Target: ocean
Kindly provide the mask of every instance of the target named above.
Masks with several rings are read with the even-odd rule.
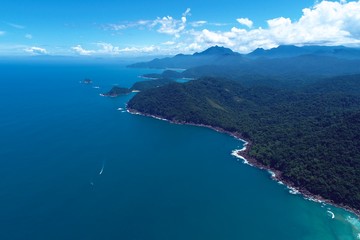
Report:
[[[124,111],[127,101],[136,93],[116,98],[102,97],[98,94],[108,91],[113,85],[129,88],[135,81],[141,81],[138,75],[155,72],[147,69],[129,69],[119,63],[98,60],[93,62],[61,61],[48,62],[23,60],[13,60],[0,62],[0,240],[108,239],[135,240],[218,239],[337,240],[360,239],[360,222],[354,215],[342,209],[304,199],[301,195],[290,194],[286,187],[272,180],[269,173],[247,165],[231,155],[232,150],[242,148],[243,142],[224,134],[206,128],[172,124],[168,122],[131,114]],[[93,85],[79,83],[85,78],[93,79]]]

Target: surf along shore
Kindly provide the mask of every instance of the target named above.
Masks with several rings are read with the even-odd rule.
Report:
[[[344,209],[355,214],[360,219],[360,210],[351,207],[346,205],[338,204],[333,201],[314,194],[310,192],[305,188],[300,186],[296,186],[290,179],[286,179],[282,176],[282,172],[278,170],[265,165],[248,155],[251,148],[252,144],[249,140],[242,137],[241,133],[237,132],[233,132],[227,131],[221,128],[203,124],[198,124],[190,122],[180,121],[175,121],[163,118],[162,116],[153,115],[140,112],[134,109],[132,109],[126,106],[127,112],[131,114],[144,116],[154,118],[158,120],[166,121],[174,124],[185,125],[189,125],[209,128],[218,132],[227,134],[245,143],[243,149],[236,149],[231,152],[233,156],[242,160],[244,164],[250,165],[259,169],[268,171],[271,175],[271,179],[272,179],[281,184],[283,184],[289,189],[291,194],[301,194],[304,198],[308,200],[331,205]]]

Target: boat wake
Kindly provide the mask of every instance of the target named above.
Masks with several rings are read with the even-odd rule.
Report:
[[[105,165],[105,161],[103,161],[102,167],[99,173],[99,175],[102,175],[104,170]]]

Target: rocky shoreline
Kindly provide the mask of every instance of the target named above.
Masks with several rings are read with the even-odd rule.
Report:
[[[227,131],[221,128],[203,124],[198,124],[189,122],[181,121],[175,121],[164,118],[160,116],[143,113],[131,108],[126,107],[128,112],[132,114],[145,116],[154,118],[160,120],[167,121],[175,124],[196,126],[209,128],[218,132],[227,134],[239,140],[244,142],[244,148],[239,150],[234,150],[233,155],[234,156],[243,160],[246,161],[246,164],[253,166],[259,169],[268,171],[271,175],[271,178],[279,183],[283,184],[295,194],[301,194],[305,199],[316,202],[321,203],[329,204],[346,210],[353,213],[360,218],[360,210],[344,205],[338,204],[329,199],[326,199],[318,195],[316,195],[308,191],[306,188],[295,186],[294,183],[286,179],[282,176],[282,172],[278,170],[265,165],[253,158],[248,155],[252,145],[251,141],[247,140],[242,137],[241,133]]]
[[[282,172],[278,170],[264,165],[255,159],[249,156],[248,153],[251,147],[251,143],[246,142],[248,143],[245,150],[236,150],[236,156],[246,160],[249,165],[256,167],[263,170],[266,170],[271,173],[271,178],[281,184],[283,184],[289,189],[291,194],[301,194],[305,199],[319,203],[323,203],[335,206],[346,210],[355,214],[360,218],[360,210],[355,209],[344,205],[338,204],[329,199],[323,198],[322,196],[314,194],[310,192],[305,188],[297,186],[292,182],[282,176]]]

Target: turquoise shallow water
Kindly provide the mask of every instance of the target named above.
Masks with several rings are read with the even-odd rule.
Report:
[[[3,62],[0,66],[0,131],[0,239],[229,239],[280,239],[308,240],[356,239],[360,231],[359,221],[351,214],[341,209],[305,200],[300,195],[291,195],[285,187],[271,180],[268,173],[243,164],[231,155],[231,150],[242,147],[242,143],[231,137],[205,128],[176,125],[166,122],[118,111],[119,106],[123,108],[132,95],[112,99],[100,97],[99,93],[106,91],[114,84],[126,87],[139,80],[138,75],[154,71],[130,69],[111,63],[46,63]],[[85,76],[94,79],[94,85],[84,85],[79,83]],[[334,220],[328,212],[328,208],[335,214]]]

